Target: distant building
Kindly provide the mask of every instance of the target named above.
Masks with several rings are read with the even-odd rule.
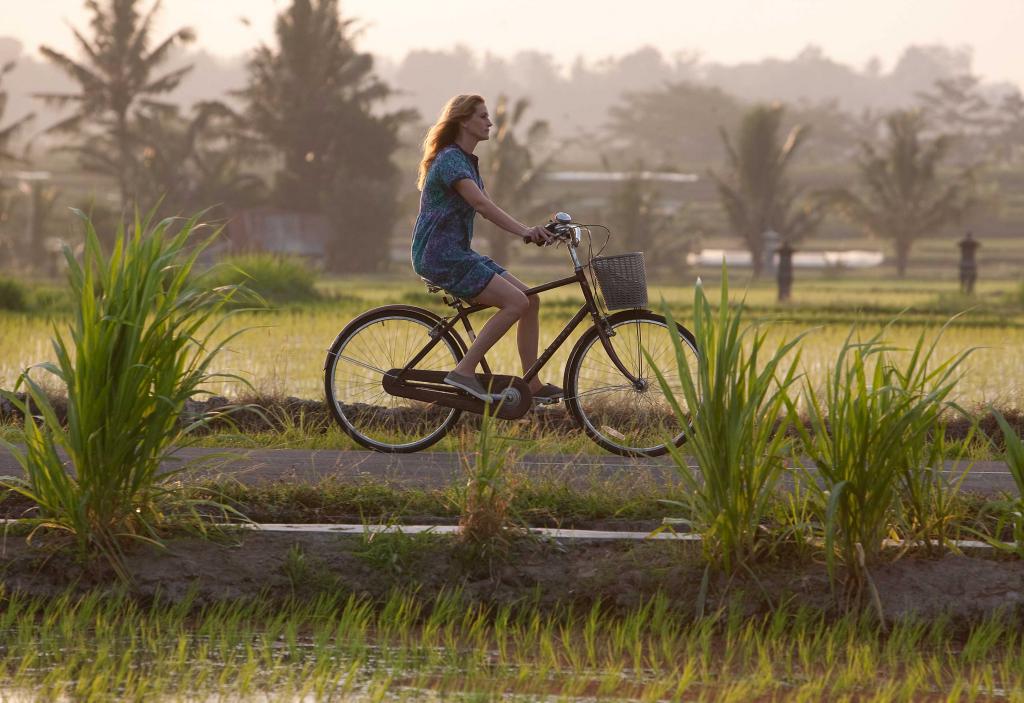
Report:
[[[546,180],[554,182],[565,182],[589,184],[626,181],[633,179],[663,183],[688,184],[697,182],[699,177],[695,174],[690,174],[671,172],[661,172],[643,171],[637,172],[589,171],[558,171],[545,173]]]
[[[325,216],[318,214],[294,212],[269,208],[255,208],[237,212],[231,217],[226,229],[227,247],[233,251],[260,251],[309,258],[322,259],[326,256],[331,233],[329,221]]]
[[[881,265],[885,257],[881,251],[861,250],[845,250],[843,251],[799,251],[792,255],[792,264],[794,268],[869,268]],[[751,266],[751,253],[745,250],[706,249],[687,255],[687,263],[691,266],[721,266],[724,257],[728,266],[747,267]],[[779,260],[777,251],[773,256],[773,264]]]
[[[623,183],[635,179],[645,182],[656,195],[660,205],[671,210],[693,199],[693,187],[701,181],[697,174],[659,171],[552,171],[544,174],[543,178],[549,187],[547,195],[557,199],[560,209],[563,203],[569,208],[600,210],[607,205],[608,197],[621,188]]]

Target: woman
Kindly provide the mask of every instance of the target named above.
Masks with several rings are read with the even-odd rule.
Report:
[[[476,304],[497,307],[498,311],[485,325],[463,358],[444,380],[446,384],[456,387],[485,402],[494,399],[475,376],[476,368],[487,351],[518,321],[517,339],[519,354],[525,371],[536,361],[539,335],[539,299],[523,293],[527,286],[491,259],[470,249],[476,212],[513,236],[542,244],[552,237],[542,226],[529,227],[512,218],[486,195],[474,150],[479,142],[487,140],[492,124],[483,98],[477,95],[458,95],[449,100],[423,142],[423,156],[419,167],[418,186],[422,193],[419,212],[414,231],[412,249],[413,268],[418,274],[452,294]],[[529,385],[534,398],[555,399],[562,396],[562,389],[534,378]]]

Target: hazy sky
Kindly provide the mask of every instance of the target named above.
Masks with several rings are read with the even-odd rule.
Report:
[[[1009,80],[1024,87],[1024,0],[624,0],[341,0],[342,14],[360,19],[364,30],[359,47],[397,60],[412,48],[446,48],[460,42],[481,53],[485,51],[508,55],[524,49],[544,49],[566,63],[579,54],[590,60],[625,53],[647,43],[669,56],[679,52],[697,52],[702,60],[729,63],[758,60],[767,57],[791,58],[809,44],[819,45],[831,59],[859,67],[876,55],[887,71],[907,45],[934,43],[974,47],[974,70],[989,80]],[[272,37],[274,14],[289,4],[288,0],[165,0],[158,25],[162,33],[185,24],[196,28],[200,46],[220,55],[234,55]],[[87,16],[80,0],[0,0],[0,35],[16,36],[30,48],[44,42],[66,51],[74,48],[67,22],[84,28]]]

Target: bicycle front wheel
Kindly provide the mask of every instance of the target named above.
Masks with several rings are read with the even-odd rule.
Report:
[[[444,437],[460,415],[462,411],[425,402],[390,395],[383,388],[384,374],[391,369],[404,368],[431,340],[430,333],[439,319],[424,309],[394,306],[376,309],[357,317],[339,334],[329,351],[325,364],[325,391],[327,404],[343,430],[358,443],[376,451],[396,453],[415,452],[429,447]],[[449,333],[444,336],[414,368],[419,370],[450,371],[462,357],[462,348],[455,336]]]
[[[668,452],[668,441],[679,447],[685,440],[684,422],[677,417],[663,392],[653,368],[644,355],[645,349],[661,373],[687,418],[690,414],[682,392],[682,383],[668,324],[663,316],[644,310],[626,310],[608,317],[608,324],[613,334],[609,341],[620,362],[640,382],[633,384],[615,365],[602,344],[596,326],[589,329],[576,344],[566,370],[565,389],[567,407],[590,438],[605,449],[624,456],[659,456]],[[692,334],[678,324],[676,331],[693,373],[697,367],[697,350]]]

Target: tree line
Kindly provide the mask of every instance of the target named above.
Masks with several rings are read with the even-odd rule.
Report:
[[[377,111],[392,90],[373,73],[373,57],[354,48],[350,20],[342,20],[337,0],[293,0],[275,21],[276,46],[259,46],[248,60],[246,84],[228,101],[203,101],[187,112],[165,99],[190,73],[192,65],[167,66],[175,48],[194,40],[194,32],[187,26],[159,39],[153,36],[154,17],[162,2],[158,0],[145,9],[139,0],[89,0],[85,3],[92,17],[89,30],[73,30],[79,50],[76,58],[44,45],[39,51],[75,82],[74,91],[35,94],[38,99],[71,112],[47,131],[67,138],[61,149],[74,155],[83,171],[108,176],[116,185],[122,210],[158,203],[160,215],[212,209],[211,216],[222,218],[239,209],[265,204],[293,211],[325,214],[333,229],[328,265],[336,269],[369,270],[387,260],[387,237],[366,235],[389,233],[395,216],[396,170],[391,158],[398,145],[398,129],[411,115],[406,111]]]
[[[47,131],[64,139],[58,149],[74,157],[82,170],[107,176],[116,185],[121,208],[160,202],[163,214],[211,209],[217,219],[259,204],[325,215],[333,230],[328,265],[337,270],[372,270],[387,264],[390,234],[402,210],[412,208],[396,161],[409,160],[423,124],[416,110],[396,109],[395,89],[383,79],[373,57],[355,48],[353,20],[340,17],[337,0],[294,0],[277,17],[274,44],[257,47],[247,59],[245,85],[223,100],[205,100],[186,110],[168,99],[190,76],[192,65],[175,60],[195,36],[187,26],[157,39],[152,24],[161,0],[88,0],[90,27],[72,29],[79,49],[74,56],[41,46],[43,56],[67,75],[75,89],[36,94],[36,100],[63,109],[63,118]],[[727,226],[751,252],[756,266],[763,260],[763,233],[771,229],[793,244],[815,232],[828,212],[836,212],[873,234],[893,239],[898,271],[904,273],[913,242],[964,216],[980,202],[975,188],[979,163],[1018,164],[1024,159],[1024,102],[1019,91],[995,92],[965,70],[964,56],[909,50],[900,64],[924,61],[938,77],[928,90],[919,92],[913,109],[848,111],[836,103],[748,104],[718,86],[692,79],[694,62],[683,57],[670,66],[655,50],[642,49],[605,72],[604,80],[623,83],[621,99],[607,110],[601,130],[554,139],[550,103],[501,94],[493,103],[496,129],[483,160],[484,178],[495,199],[523,216],[538,217],[546,203],[539,193],[545,171],[579,153],[636,171],[696,169],[714,181]],[[634,177],[609,196],[605,214],[611,222],[622,224],[636,248],[646,248],[677,220],[659,208],[648,183]],[[467,64],[465,48],[446,52],[412,52],[392,74],[442,101]],[[856,162],[858,185],[803,192],[791,183],[792,162],[810,158],[828,162]],[[572,82],[589,86],[602,75],[578,63],[567,78],[554,71],[549,57],[527,52],[516,58],[518,73],[532,75],[531,96]],[[25,114],[4,126],[5,94],[0,86],[0,160],[17,163],[7,146],[32,120]],[[629,91],[624,80],[638,70],[673,78],[653,88]],[[36,222],[54,203],[53,189],[33,186],[28,193]],[[819,52],[808,51],[796,63],[806,71],[835,71]],[[508,69],[499,59],[488,57],[493,73]]]

